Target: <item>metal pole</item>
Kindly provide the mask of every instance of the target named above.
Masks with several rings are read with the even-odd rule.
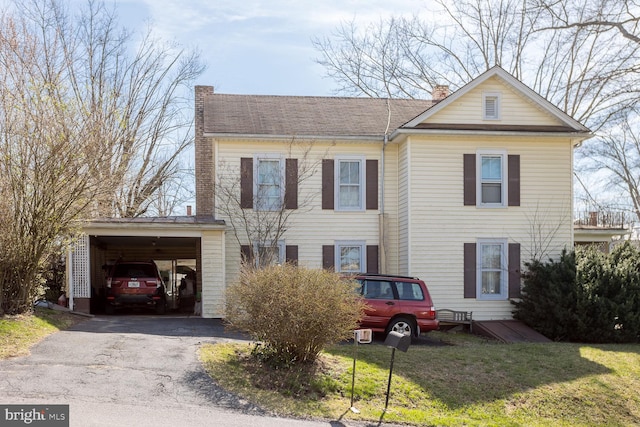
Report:
[[[390,367],[388,382],[386,399],[385,404],[384,412],[388,411],[387,410],[389,400],[390,390],[391,381],[392,377],[392,373],[394,364],[394,360],[396,348],[394,346],[392,349],[392,353]]]
[[[353,361],[352,378],[351,399],[350,406],[350,410],[355,413],[359,413],[360,411],[354,407],[354,392],[355,378],[356,364],[357,352],[358,338],[357,333],[358,332],[354,331],[354,350]]]

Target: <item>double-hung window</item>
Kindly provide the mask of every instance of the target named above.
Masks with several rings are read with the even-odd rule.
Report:
[[[359,241],[341,241],[337,242],[336,241],[335,262],[336,271],[340,272],[355,273],[366,271],[365,248],[365,242]]]
[[[261,156],[256,156],[254,160],[254,175],[255,179],[254,186],[254,194],[255,208],[258,210],[270,211],[279,210],[282,206],[284,195],[284,163],[283,158],[277,155],[275,156],[263,155]]]
[[[480,201],[479,206],[488,207],[501,207],[506,206],[507,185],[506,174],[507,176],[506,160],[507,156],[505,152],[497,152],[482,151],[477,154],[478,165],[476,169],[478,172],[477,184],[478,200]]]
[[[264,267],[272,265],[281,264],[285,263],[285,245],[284,241],[279,241],[272,244],[255,244],[254,246],[257,253],[255,255],[256,263],[258,267]]]
[[[338,157],[335,159],[336,163],[335,174],[335,205],[337,210],[352,211],[360,211],[365,209],[363,201],[365,192],[364,167],[365,161],[363,157],[353,157]]]
[[[493,300],[502,300],[507,298],[508,261],[507,250],[507,241],[499,239],[497,240],[487,239],[489,240],[479,240],[477,243],[477,293],[478,299]]]

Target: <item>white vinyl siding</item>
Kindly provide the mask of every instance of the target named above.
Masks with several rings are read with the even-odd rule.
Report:
[[[344,212],[333,210],[323,210],[321,194],[322,183],[321,162],[328,152],[339,158],[354,157],[354,153],[359,153],[357,157],[380,161],[381,147],[379,143],[340,141],[330,142],[314,141],[308,153],[309,144],[301,144],[291,147],[286,143],[262,140],[258,142],[249,140],[231,141],[215,138],[217,158],[216,168],[217,182],[224,182],[220,175],[235,177],[239,176],[240,158],[253,157],[258,146],[261,153],[277,153],[279,149],[283,158],[297,158],[300,171],[305,167],[313,169],[314,173],[309,172],[304,180],[299,181],[299,208],[288,217],[286,231],[282,237],[288,245],[295,245],[298,249],[298,264],[308,268],[322,268],[322,245],[334,245],[337,240],[356,240],[366,242],[367,245],[379,245],[379,210],[364,210],[356,212]],[[246,237],[241,234],[241,242],[237,240],[232,229],[231,220],[225,216],[221,210],[216,210],[215,217],[226,221],[228,228],[226,235],[227,253],[226,265],[227,271],[226,283],[233,283],[236,279],[239,271],[241,252],[240,245],[249,245]],[[393,178],[397,173],[395,156],[387,155],[386,171]],[[397,209],[395,205],[386,210],[389,223],[396,224]],[[397,183],[387,193],[393,193],[385,202],[388,207],[396,199]],[[397,244],[386,252],[390,260],[397,260]],[[250,215],[259,216],[261,212],[247,211]],[[388,147],[387,153],[395,153],[394,147]],[[396,236],[392,234],[390,244],[397,241]],[[219,198],[216,202],[217,207],[222,206]],[[389,231],[397,229],[392,225]]]
[[[508,300],[496,301],[464,298],[464,244],[482,239],[491,239],[497,236],[507,236],[510,243],[520,243],[522,263],[529,261],[536,245],[545,244],[545,259],[557,257],[564,248],[572,245],[572,145],[568,138],[514,137],[441,136],[412,137],[406,142],[411,148],[408,162],[410,171],[408,195],[411,209],[406,230],[411,230],[404,238],[408,245],[408,270],[400,273],[419,277],[427,283],[436,307],[473,312],[474,320],[511,319],[513,307]],[[463,205],[463,153],[477,153],[480,149],[491,150],[496,146],[505,147],[506,151],[520,156],[520,206],[498,209],[470,209]],[[540,231],[537,237],[533,229]]]
[[[198,267],[201,269],[202,285],[202,317],[207,318],[219,318],[224,317],[223,306],[224,308],[224,295],[226,286],[225,281],[226,276],[225,271],[225,232],[204,232],[201,241],[201,247],[202,261]]]
[[[424,122],[429,123],[468,124],[485,124],[489,123],[484,119],[484,112],[483,93],[500,92],[500,125],[563,125],[561,121],[544,111],[503,83],[495,77],[488,80],[482,85],[472,90],[463,97],[457,100],[443,110],[436,113]]]

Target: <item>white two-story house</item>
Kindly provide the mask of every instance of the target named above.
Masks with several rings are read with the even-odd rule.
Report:
[[[196,86],[196,217],[226,224],[204,234],[198,258],[204,317],[220,317],[225,286],[236,278],[242,259],[260,258],[265,245],[280,263],[289,260],[310,268],[329,268],[341,272],[380,272],[421,277],[427,283],[436,307],[473,312],[474,320],[511,319],[511,299],[520,296],[520,274],[527,260],[552,258],[573,245],[572,204],[573,152],[590,134],[589,130],[500,68],[496,66],[450,95],[446,87],[436,87],[433,100],[237,95],[216,93],[211,86]],[[251,233],[237,233],[224,191],[236,195],[240,215],[259,216],[262,211],[286,210],[286,226],[273,242],[251,241]]]
[[[554,258],[573,245],[572,173],[574,148],[591,135],[590,131],[497,66],[450,95],[446,87],[436,87],[432,100],[238,95],[216,93],[211,86],[195,87],[195,139],[196,215],[163,218],[103,219],[86,223],[67,264],[71,305],[78,311],[100,312],[100,296],[105,290],[105,267],[120,259],[152,259],[158,262],[170,293],[172,308],[177,308],[180,278],[195,271],[197,296],[203,317],[224,317],[224,289],[237,278],[242,259],[253,262],[295,262],[308,268],[327,268],[346,273],[373,272],[421,277],[428,285],[437,308],[473,312],[474,320],[511,319],[511,299],[520,296],[522,270],[528,260]]]

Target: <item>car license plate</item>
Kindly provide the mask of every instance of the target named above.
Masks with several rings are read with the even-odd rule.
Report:
[[[139,288],[140,286],[140,282],[136,281],[131,281],[128,283],[128,287],[131,288]]]

